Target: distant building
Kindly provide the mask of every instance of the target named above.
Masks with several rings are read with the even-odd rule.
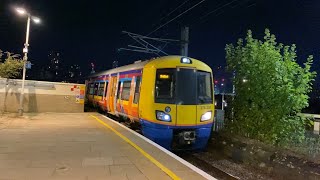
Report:
[[[51,51],[48,56],[49,62],[49,64],[47,68],[46,69],[47,72],[45,73],[49,73],[48,78],[51,78],[48,80],[57,81],[61,81],[64,77],[62,62],[61,58],[61,54],[59,52]]]
[[[77,78],[82,77],[82,74],[80,66],[76,64],[72,65],[70,65],[68,71],[68,78]]]

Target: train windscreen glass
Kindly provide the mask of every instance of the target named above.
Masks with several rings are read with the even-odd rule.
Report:
[[[198,104],[212,104],[213,102],[212,82],[212,81],[210,72],[198,71],[197,74],[197,86]]]
[[[173,69],[158,69],[156,74],[155,97],[155,102],[158,103],[185,105],[208,104],[213,104],[213,99],[212,80],[210,72],[199,71],[195,69],[181,68]]]
[[[156,75],[155,94],[155,102],[158,103],[175,104],[175,75],[176,69],[158,69]]]
[[[197,73],[196,69],[179,68],[177,69],[176,88],[176,104],[179,105],[196,105],[197,103],[197,90],[196,85],[197,77]]]

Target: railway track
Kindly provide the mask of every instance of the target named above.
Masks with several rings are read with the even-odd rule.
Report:
[[[241,178],[239,178],[234,176],[216,167],[215,167],[207,161],[195,155],[191,152],[187,152],[183,151],[185,152],[175,152],[175,154],[182,158],[190,163],[206,172],[212,176],[218,179],[227,180],[236,180]]]

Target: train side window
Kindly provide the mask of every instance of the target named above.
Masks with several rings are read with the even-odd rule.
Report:
[[[140,91],[141,77],[139,76],[136,77],[136,82],[134,94],[134,99],[133,103],[136,104],[138,103],[140,94]]]
[[[118,86],[116,99],[119,99],[120,94],[121,92],[120,93],[121,87],[121,83],[123,82],[119,81]]]
[[[106,88],[104,93],[104,97],[107,97],[108,87],[109,83],[107,81],[106,83]]]
[[[104,88],[105,82],[101,83],[99,83],[98,94],[98,96],[103,96],[104,90]]]
[[[94,94],[94,85],[95,84],[91,83],[89,85],[89,94],[92,95]]]
[[[128,101],[130,97],[130,91],[131,85],[131,81],[124,81],[123,84],[121,96],[121,100],[125,100]]]
[[[99,83],[94,83],[94,95],[98,95],[98,91]]]

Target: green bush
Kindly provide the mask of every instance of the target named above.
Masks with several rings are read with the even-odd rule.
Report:
[[[226,46],[226,57],[228,69],[235,74],[233,81],[235,86],[236,94],[232,104],[234,115],[232,121],[229,121],[227,127],[230,132],[274,144],[286,144],[292,142],[302,142],[304,138],[305,128],[305,119],[296,115],[304,108],[308,106],[308,92],[310,92],[315,76],[315,72],[311,72],[310,69],[314,58],[310,55],[302,68],[296,61],[297,58],[295,45],[287,46],[276,42],[276,39],[267,28],[263,40],[253,39],[251,30],[249,30],[245,39],[239,39],[236,46],[230,44]]]
[[[10,53],[11,52],[6,52],[6,56],[2,61],[3,55],[3,53],[0,49],[0,77],[5,78],[15,78],[19,76],[23,67],[23,62],[19,57],[19,55]]]

